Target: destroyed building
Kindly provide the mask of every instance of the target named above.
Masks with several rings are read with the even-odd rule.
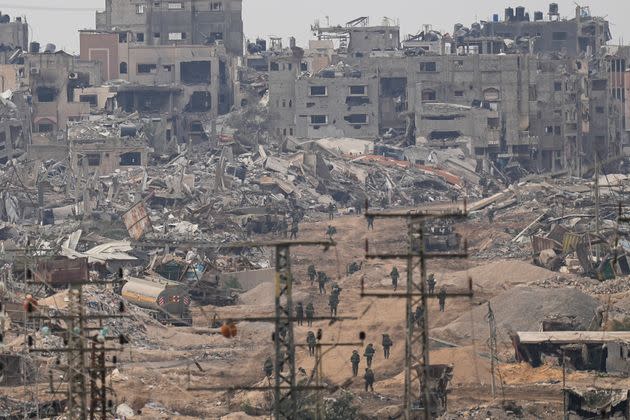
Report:
[[[346,53],[350,56],[361,57],[368,54],[373,51],[391,51],[399,49],[400,43],[400,28],[398,24],[393,24],[390,19],[384,18],[382,24],[377,26],[370,26],[369,17],[360,17],[348,22],[344,25],[323,27],[317,22],[312,28],[318,40],[338,40],[339,44],[340,52]]]
[[[509,7],[505,9],[505,19],[500,22],[498,13],[493,16],[493,20],[484,24],[478,36],[483,37],[501,38],[516,41],[523,40],[530,43],[531,52],[536,54],[554,52],[561,53],[574,57],[584,54],[594,54],[612,38],[608,22],[605,18],[591,16],[589,8],[576,5],[575,16],[571,19],[561,18],[560,11],[557,3],[550,3],[547,20],[542,11],[536,11],[530,14],[524,7],[520,6],[515,8]]]
[[[128,38],[121,38],[124,32],[81,31],[81,58],[99,62],[103,69],[109,76],[109,80],[119,80],[113,90],[116,92],[116,104],[126,112],[138,112],[143,115],[168,118],[171,129],[170,135],[184,141],[191,137],[204,135],[202,122],[230,111],[238,94],[235,87],[236,72],[235,59],[227,53],[222,45],[149,45],[133,42]],[[103,103],[102,96],[92,94],[89,101]]]
[[[90,114],[90,103],[74,101],[74,88],[97,86],[102,83],[101,67],[98,63],[82,60],[63,51],[55,52],[55,48],[51,43],[44,52],[33,52],[24,55],[24,85],[28,87],[32,94],[33,120],[33,132],[44,136],[65,130],[68,121],[77,121]]]
[[[371,99],[379,96],[375,78],[365,77],[358,71],[340,65],[335,68],[325,68],[313,76],[303,75],[296,78],[296,73],[301,63],[299,59],[292,56],[272,59],[270,66],[270,82],[279,87],[270,98],[269,110],[274,116],[272,129],[278,137],[293,136],[304,138],[346,137],[373,139],[378,136],[377,100]]]
[[[0,55],[6,51],[12,51],[18,49],[27,50],[29,46],[29,26],[25,18],[19,17],[15,17],[12,22],[10,15],[4,15],[0,13]]]
[[[118,124],[103,122],[98,127],[86,122],[70,123],[67,133],[70,166],[76,174],[90,175],[97,173],[101,175],[110,174],[116,170],[121,169],[146,166],[148,162],[149,149],[145,137],[141,135],[138,127],[132,125]]]
[[[224,44],[228,52],[238,56],[242,55],[243,39],[242,0],[216,0],[212,1],[196,0],[158,0],[106,0],[104,12],[96,12],[96,29],[100,31],[113,31],[120,32],[120,37],[148,46],[167,45],[211,45],[217,43]]]
[[[584,51],[576,42],[575,48],[565,48],[556,43],[540,43],[536,55],[526,50],[510,48],[516,42],[506,34],[494,36],[484,48],[482,34],[486,27],[478,24],[475,31],[465,30],[457,36],[443,35],[429,30],[414,38],[401,49],[394,43],[384,46],[377,41],[369,48],[352,49],[350,40],[355,27],[352,22],[329,33],[320,29],[317,38],[341,40],[340,47],[332,58],[332,65],[342,63],[364,78],[375,81],[377,90],[366,90],[365,103],[374,104],[368,111],[372,118],[361,120],[369,129],[334,130],[327,134],[338,137],[374,136],[371,125],[378,126],[379,136],[393,131],[414,138],[410,142],[427,141],[441,147],[446,143],[454,145],[459,137],[471,137],[470,152],[481,162],[489,160],[501,167],[512,160],[533,171],[568,171],[573,174],[583,174],[597,156],[602,160],[618,158],[630,140],[626,107],[626,48],[600,49],[609,40],[607,20],[590,16],[587,9],[581,8],[574,20],[552,19],[533,23],[545,25],[546,32],[561,31],[568,22],[585,37],[581,43],[591,46]],[[317,108],[307,90],[299,86],[319,79],[334,74],[334,68],[304,75],[300,73],[310,70],[303,56],[294,61],[290,52],[275,61],[292,61],[291,65],[270,65],[270,107],[277,107],[282,116],[276,123],[276,134],[316,139],[322,131],[311,129],[313,118],[322,125],[345,120],[336,107]],[[440,107],[444,110],[463,105],[478,110],[465,113],[437,112],[438,104],[454,104]],[[306,109],[282,109],[278,104],[298,104],[305,101],[312,106]],[[369,28],[365,20],[359,19],[358,31]],[[529,22],[521,20],[505,23],[521,27]],[[411,46],[421,52],[411,54]],[[294,88],[291,81],[292,76],[296,79]],[[349,109],[344,114],[356,114]],[[471,48],[474,41],[479,47]]]

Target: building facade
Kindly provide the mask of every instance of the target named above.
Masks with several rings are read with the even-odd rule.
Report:
[[[243,52],[242,0],[106,0],[106,11],[96,13],[96,29],[100,31],[115,31],[130,37],[135,42],[146,45],[211,45],[216,42],[225,44],[228,53],[240,56]]]

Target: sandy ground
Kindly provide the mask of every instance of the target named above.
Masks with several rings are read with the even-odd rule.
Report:
[[[299,238],[324,239],[328,224],[335,226],[338,233],[335,238],[339,245],[325,252],[318,248],[296,247],[292,253],[292,265],[297,284],[294,290],[294,302],[313,302],[318,316],[328,314],[328,295],[318,295],[317,284],[310,286],[306,274],[307,265],[312,264],[338,282],[342,288],[338,316],[357,318],[334,323],[316,322],[311,329],[305,325],[295,327],[296,342],[305,343],[308,331],[322,329],[325,342],[358,342],[360,333],[366,333],[366,343],[373,343],[377,350],[373,365],[376,378],[375,393],[364,393],[361,377],[352,380],[350,356],[354,348],[361,354],[360,373],[366,367],[361,345],[328,349],[324,357],[323,370],[327,384],[345,384],[355,394],[363,412],[367,414],[402,402],[406,307],[403,299],[361,298],[361,280],[369,291],[391,292],[390,271],[395,264],[401,273],[399,291],[405,291],[406,268],[403,261],[365,260],[365,239],[370,242],[370,252],[404,251],[406,227],[403,221],[377,220],[374,231],[367,232],[365,218],[349,216],[330,220],[301,224]],[[265,358],[273,354],[272,323],[240,322],[236,339],[227,339],[219,335],[196,335],[186,328],[148,326],[146,336],[152,346],[128,348],[119,358],[119,368],[111,378],[119,402],[125,402],[140,414],[135,418],[220,418],[226,414],[260,408],[263,415],[269,407],[270,392],[207,391],[194,388],[268,384],[262,369]],[[511,288],[556,275],[524,261],[486,261],[473,259],[430,261],[428,271],[436,274],[438,288],[445,284],[449,291],[465,290],[469,276],[473,277],[475,294],[473,298],[448,299],[445,313],[439,312],[437,301],[430,301],[430,328],[436,330],[467,314],[486,301]],[[449,411],[453,412],[492,403],[490,361],[485,340],[477,339],[458,342],[458,348],[439,347],[435,342],[430,355],[431,363],[454,364],[454,373],[449,400]],[[545,366],[536,370],[524,365],[501,363],[498,369],[497,398],[513,399],[522,403],[540,401],[556,408],[561,404],[562,370]],[[273,284],[265,284],[246,295],[240,305],[229,307],[195,309],[194,320],[196,328],[209,327],[212,314],[217,313],[222,320],[273,315]],[[517,232],[535,218],[523,216],[508,220],[499,219],[492,227],[478,218],[457,229],[469,235],[471,251],[491,248],[494,240],[513,237],[506,229]],[[615,382],[586,373],[569,373],[569,383]],[[310,374],[315,362],[303,347],[296,354],[296,365]],[[389,334],[394,342],[390,359],[384,360],[381,342],[384,333]],[[345,277],[346,266],[352,261],[363,262],[362,271]],[[23,392],[13,388],[11,394],[18,395]],[[242,418],[235,414],[231,418]]]

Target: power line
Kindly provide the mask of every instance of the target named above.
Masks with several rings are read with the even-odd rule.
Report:
[[[102,8],[95,7],[91,8],[67,7],[59,7],[37,6],[27,6],[23,5],[13,4],[0,3],[0,7],[7,8],[11,8],[27,10],[57,11],[63,12],[72,11],[87,12],[91,12],[99,10],[102,10]]]

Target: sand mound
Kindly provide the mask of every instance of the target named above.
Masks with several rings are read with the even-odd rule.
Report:
[[[541,322],[545,319],[557,314],[561,314],[575,318],[576,322],[584,329],[588,328],[596,314],[596,310],[599,305],[598,301],[576,289],[546,289],[520,286],[501,294],[490,300],[497,324],[498,341],[509,342],[508,331],[539,331]],[[477,307],[471,311],[462,315],[445,327],[434,329],[432,335],[457,342],[468,342],[475,335],[477,340],[485,342],[489,336],[486,316],[488,312],[488,306],[484,304]]]
[[[473,279],[474,289],[486,292],[498,292],[518,285],[531,283],[556,277],[557,273],[553,272],[524,261],[508,261],[502,260],[483,265],[464,271],[442,275],[438,272],[435,273],[438,287],[441,285],[460,287],[467,287],[467,280],[469,276]]]
[[[261,306],[275,305],[275,284],[271,282],[266,282],[260,284],[247,292],[240,295],[238,304],[242,305]],[[307,300],[309,298],[309,294],[303,291],[293,290],[293,301],[296,303],[303,300]]]

